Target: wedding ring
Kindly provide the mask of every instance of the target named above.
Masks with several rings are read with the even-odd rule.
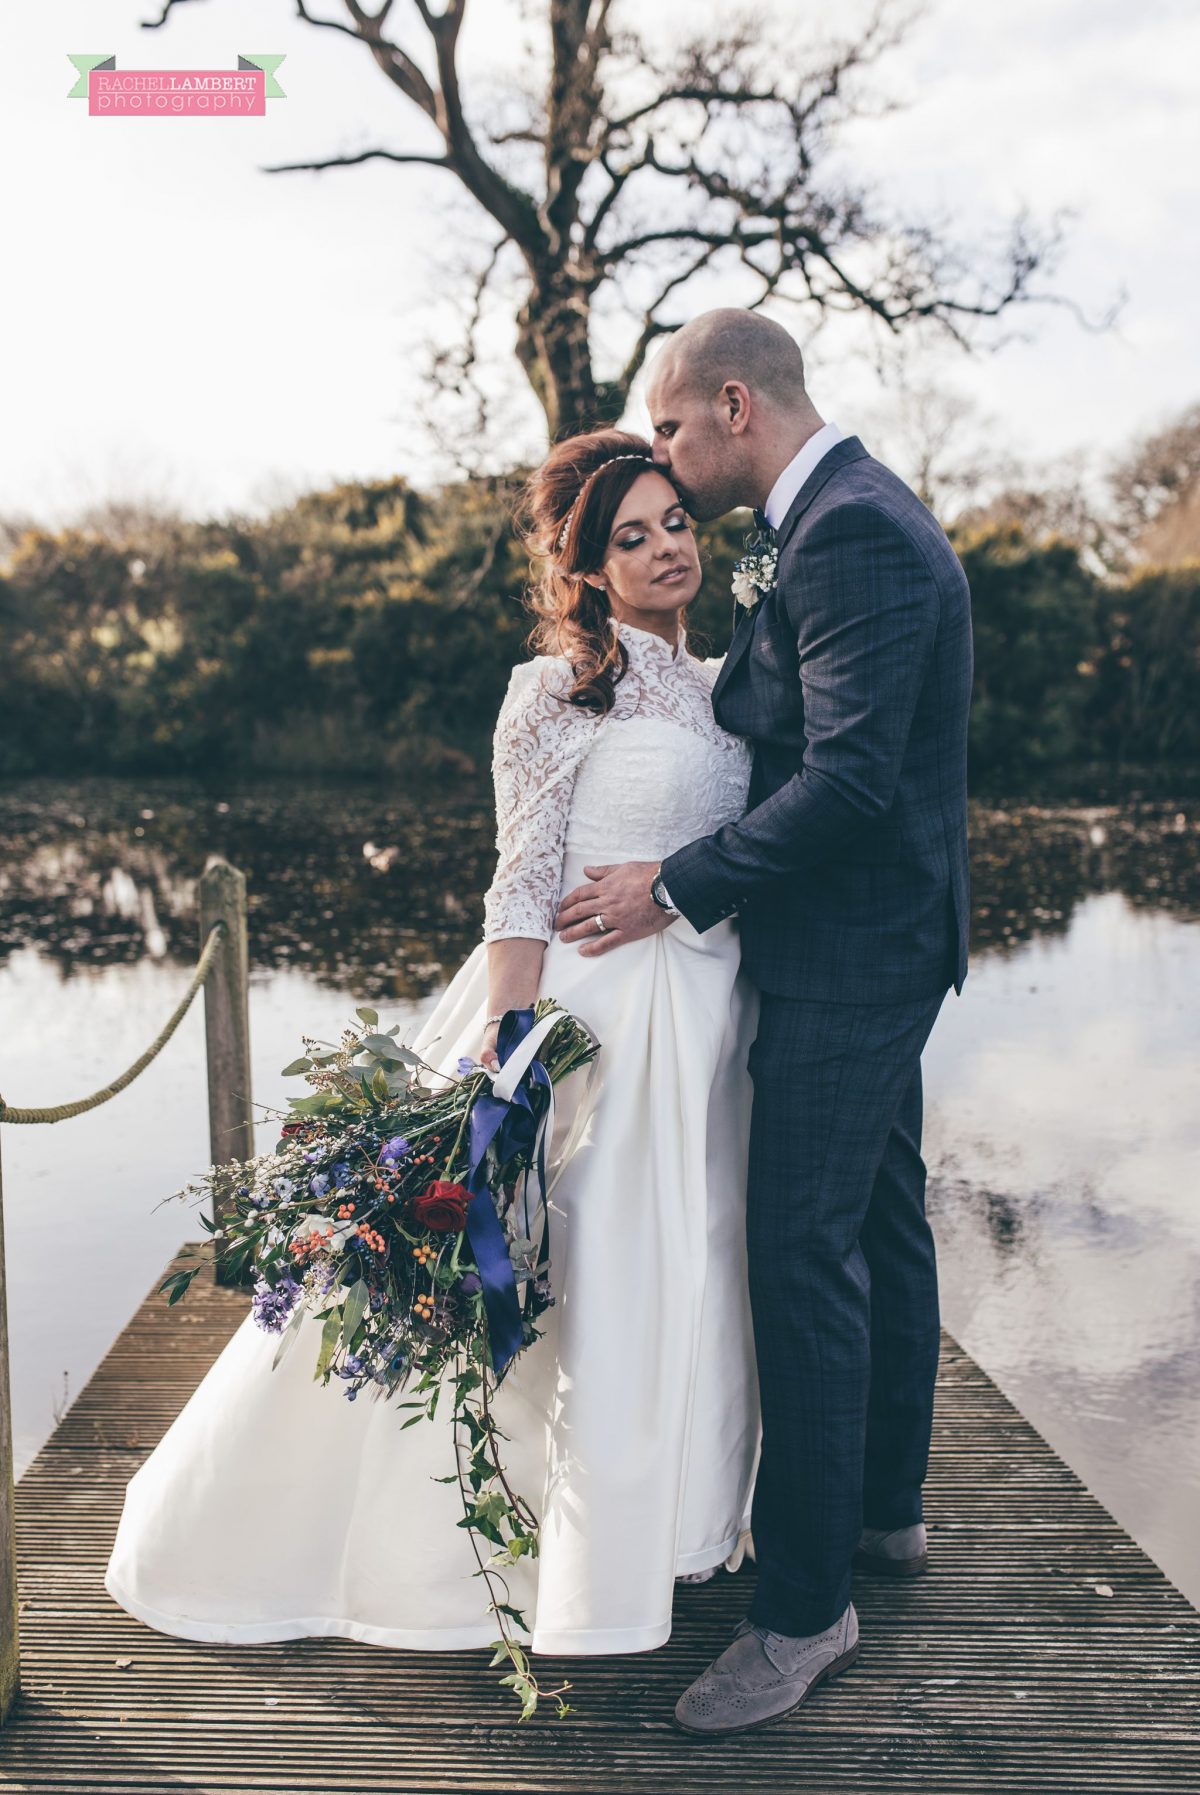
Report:
[[[608,926],[604,921],[601,913],[596,913],[594,917],[596,928],[599,933],[607,932]]]

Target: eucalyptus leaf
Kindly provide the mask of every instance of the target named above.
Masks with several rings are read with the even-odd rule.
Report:
[[[356,1014],[364,1023],[373,1028],[378,1026],[378,1013],[375,1009],[367,1007],[356,1007]]]
[[[342,1316],[340,1307],[336,1307],[326,1316],[314,1378],[321,1377],[330,1364],[342,1331]]]
[[[373,1053],[377,1058],[416,1067],[420,1062],[418,1056],[406,1048],[401,1046],[388,1035],[374,1033],[364,1037],[361,1047]]]
[[[360,1277],[351,1287],[344,1302],[342,1326],[347,1345],[351,1344],[355,1331],[361,1320],[369,1298],[369,1291],[366,1281]]]
[[[303,1115],[319,1115],[337,1107],[339,1101],[333,1092],[323,1091],[306,1098],[290,1100],[292,1110]]]
[[[281,1076],[291,1076],[311,1069],[312,1061],[306,1057],[302,1057],[293,1061],[282,1070]]]

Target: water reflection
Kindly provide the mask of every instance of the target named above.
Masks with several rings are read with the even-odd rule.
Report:
[[[222,852],[247,875],[252,966],[302,965],[324,983],[386,998],[428,995],[479,939],[483,895],[495,861],[490,789],[476,777],[441,780],[436,794],[361,783],[267,781],[210,788],[188,780],[20,781],[0,795],[0,965],[15,947],[33,945],[68,977],[81,965],[129,964],[149,958],[191,963],[196,951],[194,884],[209,852]],[[972,818],[973,947],[1009,950],[1027,940],[1065,933],[1077,906],[1091,894],[1115,889],[1137,907],[1200,915],[1200,806],[1153,802],[1095,808],[976,804]]]
[[[947,1324],[1191,1597],[1200,1601],[1200,1544],[1193,1522],[1200,1461],[1200,1221],[1195,1172],[1200,1123],[1195,1097],[1200,975],[1200,806],[1192,801],[1106,807],[976,806],[973,813],[974,960],[962,999],[948,999],[926,1054],[927,1146]],[[14,1103],[35,1104],[83,1094],[134,1059],[174,1007],[196,955],[195,881],[210,851],[225,853],[248,877],[254,1096],[277,1112],[296,1085],[278,1078],[304,1031],[332,1038],[358,1002],[377,1002],[385,1023],[410,1024],[477,940],[495,842],[487,787],[466,778],[431,794],[355,783],[267,782],[211,788],[189,781],[22,781],[0,796],[0,1090]],[[202,1011],[196,1004],[167,1051],[122,1098],[64,1126],[3,1129],[14,1411],[19,1471],[48,1432],[65,1373],[74,1396],[179,1242],[200,1232],[185,1205],[154,1206],[208,1164]],[[54,1287],[87,1295],[57,1308],[49,1344],[46,1324],[46,1225],[55,1227]]]
[[[478,939],[484,891],[494,865],[494,830],[488,793],[477,781],[460,781],[436,798],[360,784],[255,783],[253,789],[210,791],[189,780],[150,781],[137,785],[100,779],[76,783],[24,781],[0,796],[0,965],[14,948],[32,944],[68,978],[81,965],[130,964],[151,957],[191,963],[197,951],[194,887],[209,852],[221,852],[247,875],[251,965],[264,969],[299,964],[332,988],[401,998],[427,994]]]
[[[1036,940],[1007,955],[981,956],[959,1001],[948,1000],[925,1056],[930,1207],[939,1241],[946,1323],[1193,1600],[1200,1600],[1200,1544],[1193,1524],[1200,1469],[1200,1112],[1196,1104],[1198,931],[1181,920],[1109,891],[1079,904],[1065,938]]]

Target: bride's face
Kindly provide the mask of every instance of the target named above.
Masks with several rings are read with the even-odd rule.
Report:
[[[658,472],[648,471],[635,480],[623,498],[615,516],[597,583],[603,583],[615,617],[637,624],[646,613],[678,612],[695,598],[702,578],[696,542],[680,499],[672,483]]]

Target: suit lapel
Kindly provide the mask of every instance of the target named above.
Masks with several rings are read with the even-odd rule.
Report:
[[[797,493],[776,532],[776,550],[780,554],[800,519],[833,475],[841,468],[858,460],[868,458],[868,453],[858,436],[843,439],[824,455]],[[738,617],[730,646],[712,689],[712,702],[716,704],[735,670],[745,658],[760,614],[766,604],[768,595],[763,594],[749,614]]]
[[[747,613],[745,607],[737,605],[738,614],[731,643],[713,686],[711,696],[714,706],[733,669],[741,660],[747,651],[759,611],[765,599],[761,596],[751,611]]]
[[[834,474],[847,465],[870,457],[858,436],[851,436],[840,441],[824,455],[800,488],[776,530],[776,545],[780,554],[801,518]]]

